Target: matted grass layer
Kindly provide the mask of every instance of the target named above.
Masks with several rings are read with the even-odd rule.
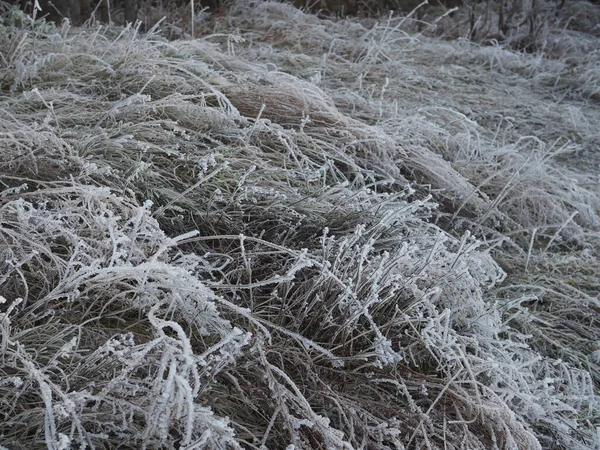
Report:
[[[10,10],[0,28],[0,268],[0,415],[0,444],[6,448],[494,449],[591,448],[598,446],[600,361],[598,318],[600,281],[598,155],[597,52],[583,59],[579,46],[548,54],[519,54],[503,48],[421,35],[410,19],[326,21],[281,4],[239,2],[226,17],[211,18],[199,39],[168,41],[155,29],[141,36],[134,28],[56,28]],[[583,31],[592,47],[599,43]]]

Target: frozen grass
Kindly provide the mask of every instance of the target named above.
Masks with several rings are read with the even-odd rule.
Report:
[[[131,28],[57,29],[11,12],[0,27],[0,182],[1,313],[0,444],[7,448],[115,448],[480,449],[593,448],[598,447],[600,362],[598,318],[600,282],[598,168],[597,54],[584,58],[579,44],[550,55],[515,53],[504,48],[424,36],[410,19],[324,21],[277,2],[236,3],[227,17],[213,18],[197,40],[168,41],[155,31],[142,36]]]

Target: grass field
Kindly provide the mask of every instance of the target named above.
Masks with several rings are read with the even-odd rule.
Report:
[[[600,8],[583,1],[571,2],[532,36],[525,52],[518,30],[502,45],[490,38],[466,39],[462,11],[438,19],[392,15],[380,19],[322,19],[281,3],[237,1],[225,15],[198,14],[193,40],[187,22],[166,21],[143,33],[131,26],[56,27],[3,5],[0,42],[0,449],[326,449],[565,449],[600,449],[600,28]]]

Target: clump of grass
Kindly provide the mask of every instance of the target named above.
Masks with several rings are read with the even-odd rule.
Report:
[[[224,365],[231,364],[249,337],[218,315],[215,304],[215,295],[183,266],[169,260],[165,255],[178,241],[166,237],[150,214],[149,205],[141,206],[110,192],[108,188],[75,183],[54,181],[38,189],[14,189],[1,199],[3,271],[2,339],[3,443],[11,448],[68,448],[72,446],[118,446],[170,447],[202,442],[212,446],[236,445],[232,430],[227,423],[195,400]]]

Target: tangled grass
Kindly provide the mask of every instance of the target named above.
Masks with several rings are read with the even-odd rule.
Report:
[[[559,53],[519,54],[504,48],[422,35],[408,17],[380,21],[323,20],[276,2],[239,2],[226,17],[214,17],[198,39],[167,41],[156,28],[141,36],[135,28],[56,28],[7,9],[0,30],[0,253],[0,352],[0,445],[13,449],[123,448],[386,449],[587,449],[599,446],[599,233],[598,166],[597,53],[583,57],[578,47]]]

